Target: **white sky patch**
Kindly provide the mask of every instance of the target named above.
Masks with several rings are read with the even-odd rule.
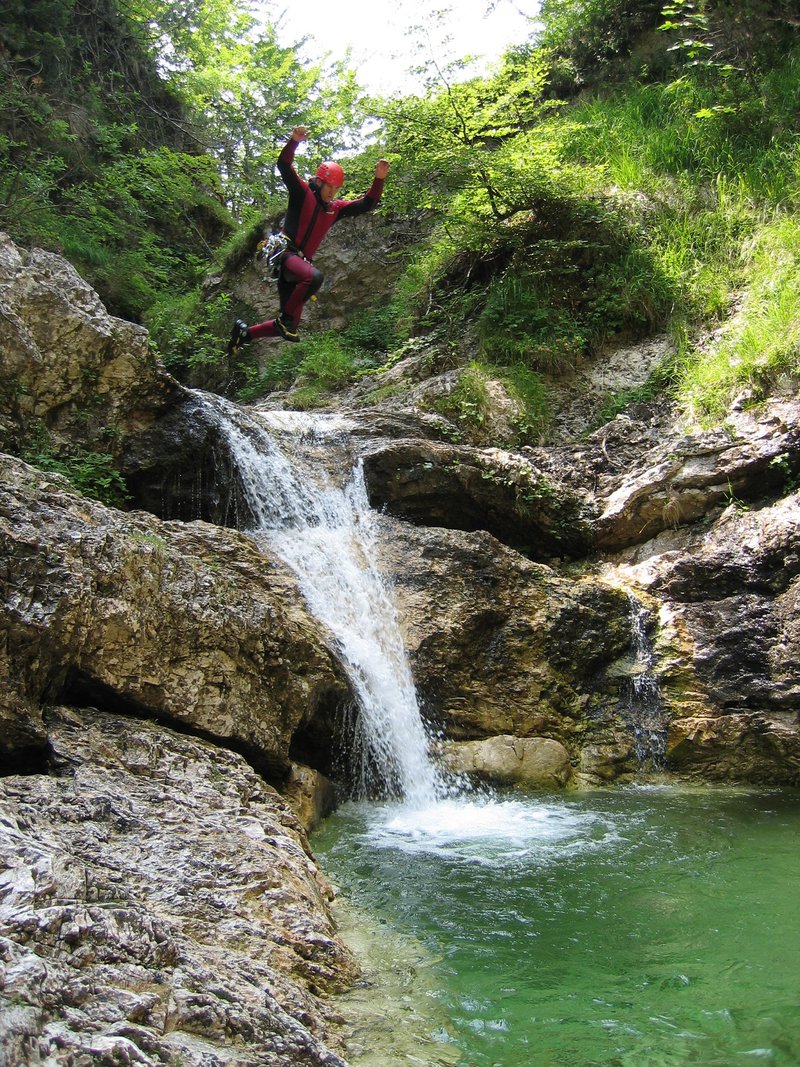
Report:
[[[540,0],[497,0],[494,9],[486,13],[492,0],[457,0],[457,5],[434,10],[422,0],[364,0],[360,3],[339,6],[328,0],[295,0],[291,8],[282,9],[277,5],[268,13],[278,25],[279,40],[288,45],[306,36],[310,38],[303,52],[310,61],[318,60],[328,53],[331,59],[343,59],[350,48],[351,66],[358,70],[360,83],[369,91],[382,95],[419,93],[422,89],[420,81],[408,73],[410,67],[429,62],[433,56],[440,66],[469,55],[477,60],[471,73],[483,73],[509,48],[527,41],[535,29]]]

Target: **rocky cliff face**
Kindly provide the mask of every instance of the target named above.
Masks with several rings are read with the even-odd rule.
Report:
[[[201,396],[179,386],[157,365],[141,329],[113,319],[65,261],[0,240],[1,460],[0,519],[3,529],[0,731],[0,961],[0,1062],[213,1063],[343,1063],[327,995],[352,981],[357,967],[333,929],[326,886],[306,846],[305,831],[324,807],[339,725],[353,697],[332,635],[307,611],[291,571],[246,535],[247,503],[226,443]],[[338,452],[320,448],[320,460],[341,471],[359,460],[378,519],[380,564],[390,581],[425,716],[442,737],[440,757],[462,773],[549,789],[630,779],[645,764],[704,779],[800,783],[799,656],[800,527],[795,483],[800,465],[800,403],[790,391],[758,412],[734,411],[723,430],[691,432],[657,407],[615,420],[587,437],[575,434],[609,385],[595,367],[553,388],[560,404],[550,445],[520,450],[453,443],[454,425],[421,409],[423,363],[416,354],[370,384],[391,399],[368,403],[361,386],[340,399],[350,430]],[[100,448],[113,455],[138,510],[107,508],[18,457],[37,426],[45,427],[53,447]],[[627,375],[645,372],[664,342],[620,361]]]
[[[0,232],[0,334],[2,403],[0,413],[0,446],[13,452],[43,432],[54,438],[56,447],[66,441],[121,454],[126,438],[149,426],[170,407],[180,386],[160,368],[149,346],[146,329],[108,315],[97,295],[64,258],[40,250],[22,251]]]

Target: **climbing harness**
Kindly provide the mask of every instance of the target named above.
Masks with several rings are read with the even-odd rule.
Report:
[[[280,232],[275,232],[257,244],[256,259],[260,261],[266,261],[266,279],[277,284],[280,277],[282,262],[290,248],[290,240],[286,235]]]

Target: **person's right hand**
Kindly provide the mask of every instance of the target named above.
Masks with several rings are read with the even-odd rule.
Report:
[[[305,126],[296,126],[292,133],[292,139],[298,142],[302,142],[308,140],[308,132]]]

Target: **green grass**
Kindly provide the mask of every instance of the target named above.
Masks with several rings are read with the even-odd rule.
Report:
[[[601,287],[621,323],[637,316],[656,324],[659,310],[671,301],[670,319],[689,337],[673,387],[684,409],[706,422],[723,419],[734,396],[746,390],[756,401],[783,375],[797,375],[800,320],[800,225],[795,214],[800,200],[800,150],[795,127],[800,98],[800,62],[795,54],[763,76],[760,92],[734,77],[705,81],[685,76],[670,84],[631,85],[614,95],[570,108],[568,124],[559,116],[548,122],[548,135],[559,141],[566,160],[602,170],[609,195],[626,213],[641,239],[605,271]],[[702,341],[715,326],[723,331],[712,344]],[[637,282],[636,258],[646,265]],[[583,318],[591,333],[591,318]]]
[[[741,251],[746,282],[740,309],[731,319],[718,339],[684,368],[677,391],[686,409],[703,421],[714,421],[723,418],[733,397],[745,390],[756,403],[785,375],[800,376],[800,221],[790,216],[782,216],[763,226]]]

